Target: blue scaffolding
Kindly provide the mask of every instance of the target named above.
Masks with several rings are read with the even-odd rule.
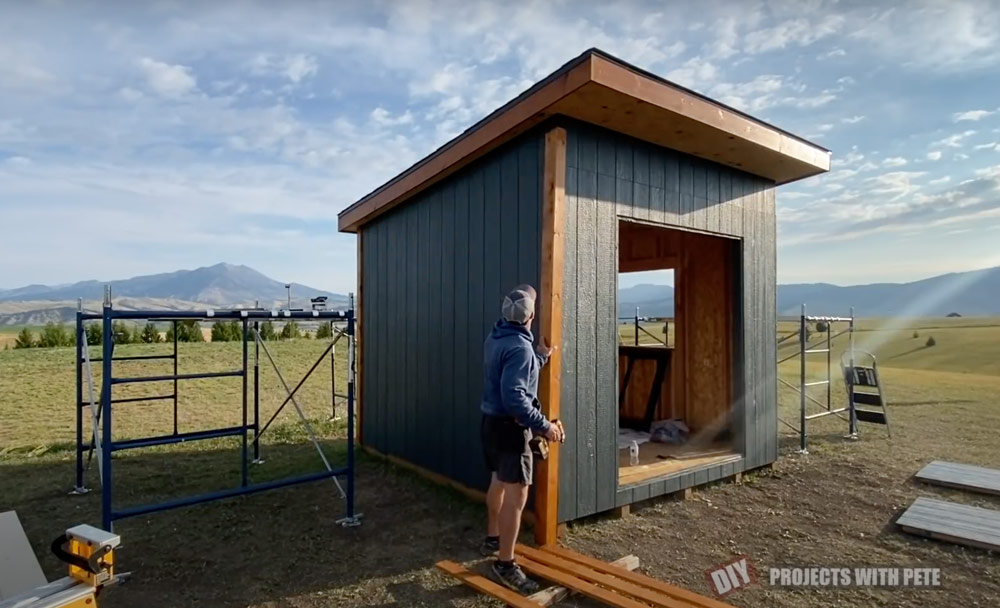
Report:
[[[347,311],[310,310],[215,310],[191,311],[115,310],[111,304],[110,292],[106,290],[103,314],[87,313],[80,308],[77,313],[76,422],[76,483],[73,494],[87,493],[83,478],[90,458],[97,454],[101,483],[103,528],[111,532],[114,522],[124,518],[325,479],[333,479],[346,505],[346,516],[337,522],[345,526],[360,525],[360,514],[355,513],[355,447],[354,442],[355,388],[355,336],[356,322],[353,293]],[[116,508],[113,503],[112,454],[117,451],[217,438],[238,435],[241,439],[241,483],[238,487],[151,504]],[[348,343],[347,415],[347,466],[332,468],[295,396],[299,389],[343,337]],[[288,403],[292,403],[325,467],[322,472],[251,484],[248,466],[251,460],[260,464],[260,438]],[[232,371],[178,374],[177,322],[231,320],[242,323],[242,369]],[[242,377],[242,422],[239,426],[180,433],[177,426],[178,381],[225,377]],[[330,322],[332,339],[316,362],[293,389],[289,387],[259,333],[259,322],[269,320],[289,321],[297,319]],[[121,440],[112,438],[112,405],[170,399],[173,403],[173,432],[167,435]],[[116,320],[142,320],[171,323],[173,327],[173,354],[114,357],[114,324]],[[260,424],[259,366],[262,347],[288,395],[262,428]],[[113,374],[113,361],[173,360],[173,374],[122,378]],[[113,390],[116,386],[142,382],[172,382],[173,393],[148,397],[114,398]],[[86,342],[85,321],[102,320],[102,357],[90,359]],[[103,364],[99,398],[95,400],[93,381],[89,368],[91,361]],[[249,402],[249,346],[252,340],[255,351],[252,376],[252,411]],[[90,409],[92,427],[89,440],[84,437],[84,409]],[[90,399],[84,400],[84,379],[88,382]],[[335,384],[331,383],[333,400],[342,396],[335,393]],[[344,324],[343,330],[335,326],[338,321]]]

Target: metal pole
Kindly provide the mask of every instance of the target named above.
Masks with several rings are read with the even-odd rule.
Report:
[[[635,310],[635,332],[634,345],[639,346],[639,307],[637,306]]]
[[[848,388],[849,402],[849,436],[853,438],[857,436],[856,414],[855,410],[854,393],[855,354],[854,343],[854,332],[855,328],[854,307],[851,307],[850,311],[849,332],[850,339],[849,346],[850,352],[849,356],[850,366],[849,374],[847,380],[849,384]]]
[[[827,357],[827,397],[826,402],[828,411],[832,409],[832,337],[832,322],[827,320],[827,337],[826,341]]]
[[[172,321],[173,331],[173,374],[175,378],[173,381],[173,434],[178,435],[178,381],[176,377],[178,374],[178,330],[177,320]]]
[[[113,326],[112,307],[110,286],[106,286],[103,311],[102,366],[102,381],[101,404],[103,420],[103,437],[101,449],[102,468],[101,472],[102,480],[102,521],[103,527],[107,532],[112,532],[112,464],[111,460],[112,440],[112,417],[111,406],[112,394]]]
[[[82,378],[82,367],[84,336],[84,330],[82,316],[83,306],[81,297],[78,301],[78,308],[76,318],[76,400],[75,404],[76,414],[76,482],[73,493],[81,493],[85,491],[83,478],[84,472],[83,449],[83,424],[82,403],[83,399]]]
[[[336,348],[335,345],[331,348],[331,415],[330,420],[337,420],[336,405],[336,397],[337,393],[336,388]],[[331,339],[334,339],[334,332],[333,321],[330,322]]]
[[[348,337],[348,349],[347,426],[347,490],[346,494],[347,510],[347,518],[344,525],[355,525],[359,523],[355,515],[354,504],[355,467],[354,440],[355,374],[355,317],[354,294],[349,293],[349,311],[347,323]]]
[[[806,306],[803,302],[801,309],[799,338],[800,348],[800,453],[807,454],[806,439],[806,352],[807,348],[806,325]]]
[[[253,377],[254,386],[253,390],[254,396],[254,402],[253,406],[254,414],[254,437],[253,448],[254,458],[253,460],[255,464],[261,464],[259,445],[259,344],[255,339],[255,347]],[[254,321],[254,335],[259,337],[259,321]]]
[[[242,337],[242,418],[241,443],[241,483],[244,488],[248,485],[248,379],[247,371],[248,369],[248,322],[245,318],[242,323],[243,328]]]

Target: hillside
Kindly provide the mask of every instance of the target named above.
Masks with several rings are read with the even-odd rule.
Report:
[[[635,315],[638,306],[640,316],[649,317],[672,317],[674,310],[674,290],[671,286],[648,284],[640,284],[632,287],[619,289],[619,295],[618,314],[619,318],[631,317]]]
[[[32,285],[0,291],[0,325],[37,325],[52,321],[70,321],[75,314],[78,298],[83,298],[87,309],[98,311],[103,300],[104,284],[111,284],[116,307],[128,309],[154,309],[189,310],[210,307],[250,307],[258,302],[263,307],[287,307],[287,294],[284,283],[274,280],[247,266],[220,263],[213,266],[104,282],[93,280],[58,286]],[[326,296],[330,307],[341,307],[347,304],[346,296],[327,292],[297,283],[291,283],[292,307],[309,309],[311,297]]]

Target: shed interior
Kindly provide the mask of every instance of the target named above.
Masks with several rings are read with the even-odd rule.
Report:
[[[620,273],[671,269],[674,274],[674,318],[658,320],[645,326],[656,336],[666,324],[673,325],[672,338],[661,341],[644,340],[640,345],[618,338],[619,417],[618,421],[619,487],[638,484],[697,468],[740,459],[739,447],[733,422],[733,348],[740,276],[738,239],[622,220],[619,224],[618,269]],[[632,464],[631,442],[638,442],[638,464]]]

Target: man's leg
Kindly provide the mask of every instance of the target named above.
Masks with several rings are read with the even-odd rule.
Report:
[[[500,546],[498,558],[503,562],[512,562],[514,558],[514,548],[518,538],[522,515],[529,493],[527,485],[515,483],[503,483],[501,492],[502,496],[502,503],[499,514],[499,526]]]
[[[488,521],[487,534],[488,538],[500,537],[500,528],[499,517],[505,494],[505,484],[499,481],[495,472],[492,475],[491,482],[487,494]]]

